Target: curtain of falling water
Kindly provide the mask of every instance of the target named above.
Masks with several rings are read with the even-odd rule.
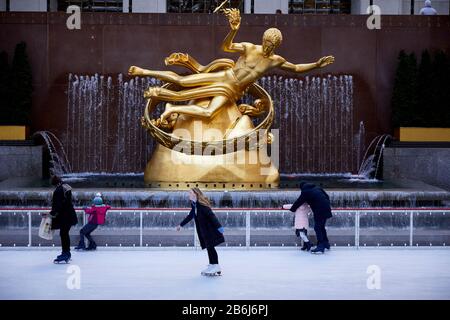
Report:
[[[143,92],[147,87],[161,84],[156,79],[146,78],[135,78],[126,82],[120,74],[114,84],[112,77],[96,76],[85,76],[69,75],[67,123],[65,137],[65,146],[69,160],[73,167],[73,172],[142,172],[153,150],[154,144],[151,138],[141,126],[140,119],[143,114],[145,103]]]
[[[350,75],[334,76],[330,75],[325,77],[307,77],[303,79],[296,79],[273,76],[263,77],[259,83],[269,92],[274,101],[276,111],[274,124],[273,128],[280,129],[280,172],[287,173],[341,173],[357,171],[361,156],[363,139],[359,136],[364,133],[362,122],[359,132],[354,132],[353,79]]]
[[[347,75],[337,76],[330,75],[325,77],[308,77],[301,79],[287,78],[276,76],[263,77],[259,82],[269,93],[273,99],[276,111],[273,128],[280,129],[280,173],[332,173],[357,172],[363,150],[364,126],[360,123],[359,132],[354,132],[353,91],[353,78]],[[64,140],[69,160],[75,172],[132,172],[141,173],[151,156],[155,143],[148,133],[141,127],[140,119],[144,111],[145,103],[143,92],[147,87],[162,85],[158,80],[151,78],[135,78],[125,81],[120,73],[115,81],[110,77],[96,75],[92,76],[69,75],[67,126]],[[248,103],[253,100],[247,96],[244,101]],[[162,111],[159,105],[157,113]]]

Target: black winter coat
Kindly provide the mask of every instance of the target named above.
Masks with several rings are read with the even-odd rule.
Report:
[[[210,208],[201,204],[197,201],[195,205],[191,203],[192,208],[190,212],[186,217],[180,224],[181,228],[185,225],[190,221],[194,219],[198,236],[202,249],[209,247],[214,247],[224,242],[225,242],[224,236],[218,229],[222,227],[220,223],[215,215]]]
[[[302,204],[306,203],[310,206],[315,218],[324,219],[331,218],[332,216],[330,201],[328,194],[321,188],[313,184],[309,183],[305,183],[301,188],[301,194],[297,200],[294,203],[290,209],[290,211],[295,212]]]
[[[53,193],[52,202],[52,208],[50,214],[52,217],[52,229],[68,228],[78,223],[77,216],[73,206],[72,199],[71,186],[62,183],[58,185]]]

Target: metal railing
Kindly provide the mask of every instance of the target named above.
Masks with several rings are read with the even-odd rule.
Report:
[[[450,241],[450,208],[339,208],[333,210],[334,216],[326,225],[333,246],[349,246],[357,248],[361,246],[422,246],[446,246]],[[197,249],[199,245],[194,223],[188,224],[182,233],[174,233],[175,227],[190,210],[186,208],[115,208],[108,211],[106,224],[93,234],[95,238],[101,238],[105,246],[122,246],[122,241],[127,246],[140,247],[192,246]],[[296,246],[298,241],[293,232],[293,214],[289,211],[276,208],[219,208],[213,209],[225,228],[226,246],[247,248],[261,246],[273,247]],[[47,246],[51,244],[37,237],[41,213],[47,213],[50,208],[0,208],[0,247],[20,247]],[[72,233],[77,232],[87,221],[83,210],[77,209],[79,222]],[[310,217],[310,234],[314,239],[312,217]],[[152,238],[159,239],[159,243],[148,243]],[[57,242],[60,237],[54,237]]]

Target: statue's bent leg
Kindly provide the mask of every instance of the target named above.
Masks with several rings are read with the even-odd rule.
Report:
[[[152,87],[145,91],[144,96],[146,98],[150,98],[155,97],[159,100],[166,101],[171,101],[178,102],[206,98],[211,98],[217,96],[229,96],[230,92],[229,88],[224,85],[216,86],[218,85],[212,85],[210,86],[204,86],[192,89],[183,90],[179,91],[174,91],[166,88],[160,87]]]
[[[230,101],[226,96],[215,96],[210,102],[207,107],[204,107],[196,105],[173,105],[169,103],[166,104],[166,109],[161,116],[161,121],[166,120],[170,115],[174,113],[190,115],[190,116],[200,118],[204,118],[208,119],[214,117],[217,112]]]
[[[226,76],[224,70],[219,72],[194,74],[181,77],[177,84],[178,84],[185,87],[189,87],[203,85],[207,85],[218,82],[225,82],[226,80]]]
[[[157,78],[164,81],[174,83],[181,86],[188,87],[204,85],[212,84],[212,83],[224,81],[225,79],[225,72],[221,71],[219,72],[194,74],[185,76],[181,76],[171,71],[156,71],[148,70],[146,75]]]
[[[153,77],[167,82],[173,82],[175,83],[179,81],[181,77],[181,76],[171,71],[165,71],[149,70],[145,70],[145,76]]]

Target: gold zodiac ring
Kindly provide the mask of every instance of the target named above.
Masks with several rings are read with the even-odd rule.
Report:
[[[143,117],[141,119],[141,124],[151,135],[157,142],[170,149],[175,149],[189,155],[201,153],[203,155],[206,149],[209,155],[224,154],[241,150],[245,148],[245,150],[256,150],[272,142],[273,137],[269,130],[273,122],[274,116],[274,109],[272,100],[269,94],[259,85],[254,83],[248,88],[247,93],[257,99],[264,102],[267,113],[264,119],[254,128],[245,134],[241,136],[225,139],[209,141],[202,141],[188,140],[178,137],[171,133],[167,132],[156,126],[151,116],[156,107],[161,101],[154,97],[148,98]],[[165,83],[162,87],[172,90],[177,87],[174,83]]]

